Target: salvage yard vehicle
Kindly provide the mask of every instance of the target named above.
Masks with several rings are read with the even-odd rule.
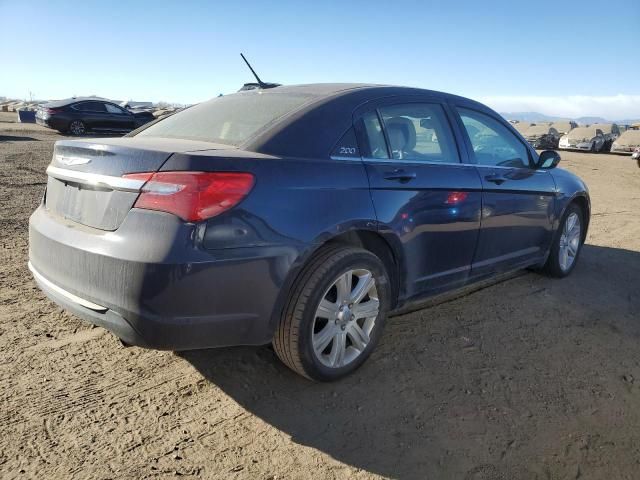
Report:
[[[605,138],[605,144],[601,151],[609,151],[613,142],[620,136],[620,130],[617,124],[613,123],[597,123],[590,125],[590,127],[598,129],[602,131]]]
[[[513,127],[514,128],[522,135],[524,136],[524,132],[532,125],[530,122],[510,122]]]
[[[558,148],[560,136],[559,132],[554,128],[549,125],[544,124],[540,125],[535,124],[529,127],[521,133],[530,145],[537,149],[554,149]]]
[[[158,349],[183,350],[235,345],[261,345],[271,342],[278,356],[290,369],[313,380],[332,381],[351,373],[366,360],[380,338],[388,313],[419,304],[429,297],[522,268],[535,268],[555,277],[566,277],[575,268],[590,221],[590,202],[587,187],[578,177],[557,167],[560,157],[555,151],[535,152],[498,113],[477,102],[448,94],[413,88],[351,84],[317,84],[244,91],[197,104],[123,138],[57,141],[49,168],[45,195],[29,222],[29,267],[39,287],[55,302],[89,322],[107,328],[126,343]]]
[[[573,129],[578,127],[578,125],[575,121],[570,120],[566,121],[555,121],[548,124],[555,129],[560,135],[564,135],[569,133]]]
[[[611,153],[620,153],[633,154],[636,148],[640,147],[640,130],[627,130],[618,138],[614,141],[611,147]]]
[[[127,133],[155,119],[151,113],[146,111],[134,112],[124,108],[110,101],[94,97],[83,97],[74,98],[50,102],[39,106],[36,113],[36,123],[57,130],[61,133],[67,133],[77,136],[83,135],[89,132],[102,133]]]
[[[579,127],[572,130],[567,134],[561,137],[559,143],[559,148],[564,149],[585,150],[593,152],[599,152],[605,149],[606,139],[601,129],[590,127]]]

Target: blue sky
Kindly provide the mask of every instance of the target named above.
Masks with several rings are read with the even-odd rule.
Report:
[[[608,3],[600,1],[470,1],[440,2],[396,0],[392,2],[359,1],[313,2],[296,1],[254,2],[247,0],[229,2],[179,1],[54,1],[0,0],[2,27],[0,47],[0,95],[26,99],[31,91],[37,99],[95,94],[111,98],[192,103],[235,91],[251,77],[238,54],[244,52],[264,80],[290,84],[318,82],[368,82],[406,85],[442,90],[486,101],[502,111],[535,109],[558,115],[598,114],[616,118],[640,115],[640,56],[637,49],[640,30],[640,0],[624,0]]]

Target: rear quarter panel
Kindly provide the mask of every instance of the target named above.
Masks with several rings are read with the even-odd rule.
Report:
[[[177,170],[249,172],[255,175],[255,184],[251,192],[238,206],[199,225],[196,233],[203,247],[219,258],[233,258],[245,251],[265,259],[269,265],[270,275],[269,289],[279,291],[268,325],[271,330],[275,327],[289,290],[306,262],[324,242],[340,234],[353,230],[377,230],[376,217],[369,191],[369,184],[364,166],[359,159],[348,161],[269,156],[240,151],[235,155],[222,157],[213,153],[174,154],[161,168],[166,171]]]

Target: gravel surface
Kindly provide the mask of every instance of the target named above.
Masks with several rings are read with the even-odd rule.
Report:
[[[591,189],[593,209],[592,224],[579,264],[569,279],[553,280],[530,272],[440,305],[390,319],[380,345],[360,371],[336,384],[314,384],[287,370],[269,348],[230,348],[178,354],[123,347],[112,335],[61,311],[37,289],[26,267],[28,251],[27,221],[41,198],[54,141],[63,137],[36,126],[10,123],[11,117],[4,113],[0,118],[0,478],[149,478],[182,476],[206,478],[315,479],[387,477],[449,479],[634,479],[640,470],[640,168],[628,157],[563,152],[561,166],[582,175]]]

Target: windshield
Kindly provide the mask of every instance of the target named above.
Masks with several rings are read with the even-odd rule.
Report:
[[[611,124],[594,124],[590,127],[597,129],[601,130],[601,131],[606,133],[609,134],[613,132],[613,125]]]
[[[629,146],[633,146],[640,145],[640,130],[628,130],[620,136],[616,141],[617,145]]]
[[[535,126],[530,126],[526,131],[527,136],[528,135],[545,135],[553,132],[553,130],[547,125],[533,125]]]
[[[551,126],[560,132],[569,132],[572,128],[572,127],[571,123],[567,122],[553,122]]]
[[[304,94],[278,93],[273,91],[252,90],[220,97],[192,106],[161,121],[140,132],[135,136],[174,138],[205,141],[237,146],[245,142],[260,131],[280,118],[316,98],[314,95]]]
[[[573,139],[583,139],[587,138],[590,139],[597,136],[596,128],[586,127],[580,127],[574,129],[568,134],[568,138]]]

